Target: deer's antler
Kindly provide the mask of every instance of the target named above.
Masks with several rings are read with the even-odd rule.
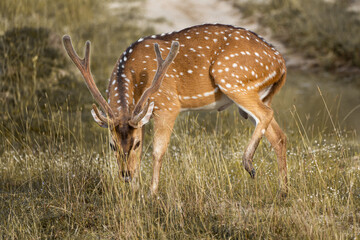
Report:
[[[133,111],[131,119],[129,120],[129,124],[135,128],[141,120],[146,114],[149,106],[148,100],[151,95],[159,90],[161,83],[168,68],[176,56],[179,50],[179,42],[173,40],[170,51],[168,55],[165,60],[162,58],[160,50],[158,45],[156,42],[154,45],[157,61],[157,71],[152,82],[151,86],[147,89],[144,92],[140,98]]]
[[[63,43],[66,50],[69,56],[74,63],[80,71],[90,92],[97,103],[98,103],[108,116],[106,119],[102,114],[99,114],[97,107],[93,104],[93,108],[97,116],[103,121],[111,124],[115,124],[115,115],[109,105],[103,97],[97,87],[92,76],[90,68],[90,41],[86,41],[85,48],[85,56],[82,60],[76,52],[73,47],[70,36],[66,35],[63,38]]]

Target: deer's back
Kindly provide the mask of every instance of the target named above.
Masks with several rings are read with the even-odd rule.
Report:
[[[136,102],[144,90],[149,87],[157,69],[157,64],[153,46],[155,42],[159,44],[163,56],[166,56],[169,52],[172,41],[178,41],[180,45],[180,51],[167,71],[160,89],[152,98],[155,102],[155,110],[163,106],[179,105],[183,108],[196,108],[207,105],[222,98],[222,94],[218,87],[218,83],[226,82],[234,88],[238,88],[240,93],[245,93],[250,90],[260,91],[273,83],[273,79],[279,78],[285,70],[285,63],[280,54],[269,44],[256,34],[244,29],[226,25],[214,24],[207,24],[192,27],[176,32],[165,34],[155,35],[140,39],[129,47],[120,58],[113,72],[109,87],[109,92],[116,88],[111,85],[116,80],[124,91],[129,91],[124,97],[124,102]]]

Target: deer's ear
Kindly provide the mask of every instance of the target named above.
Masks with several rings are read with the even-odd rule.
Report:
[[[149,105],[148,110],[147,108],[147,113],[145,115],[139,122],[137,126],[137,128],[139,128],[143,126],[144,125],[149,122],[150,118],[151,118],[154,107],[154,102],[151,102]]]
[[[92,108],[91,113],[95,121],[100,127],[107,128],[108,126],[107,122],[102,121],[96,114],[94,110]],[[106,115],[103,112],[99,110],[99,113],[105,117],[106,119]]]

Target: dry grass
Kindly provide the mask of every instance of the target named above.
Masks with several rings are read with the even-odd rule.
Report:
[[[288,198],[282,201],[278,196],[277,171],[275,157],[267,141],[263,141],[255,156],[255,164],[258,174],[255,180],[251,179],[241,166],[241,155],[253,129],[248,123],[241,121],[235,108],[224,113],[184,114],[178,119],[170,146],[164,160],[158,198],[147,197],[151,174],[151,129],[148,130],[141,170],[141,189],[137,192],[131,192],[130,188],[119,179],[116,163],[106,141],[107,132],[103,132],[93,139],[84,139],[82,121],[71,122],[66,118],[48,121],[47,135],[55,134],[48,139],[54,139],[36,150],[24,140],[21,148],[13,148],[9,141],[3,142],[0,169],[0,236],[5,239],[72,238],[130,239],[134,238],[157,239],[183,239],[252,238],[343,239],[359,237],[359,214],[360,194],[358,186],[360,182],[359,143],[351,143],[352,137],[343,132],[320,134],[318,138],[309,139],[307,133],[311,129],[304,129],[295,109],[288,121],[288,162],[290,189]]]
[[[68,79],[59,82],[56,77],[59,69],[44,79],[38,74],[41,68],[33,65],[33,56],[28,55],[29,72],[17,71],[17,78],[5,77],[3,65],[1,71],[1,94],[8,93],[6,87],[13,86],[3,81],[25,81],[27,75],[37,87],[41,81],[48,80],[60,88],[51,97],[47,94],[55,85],[42,89],[42,96],[36,100],[20,94],[18,100],[22,107],[15,104],[10,109],[6,102],[0,102],[3,108],[0,124],[0,239],[43,239],[54,238],[65,239],[227,239],[340,239],[359,238],[360,207],[360,147],[353,133],[338,130],[337,123],[326,104],[322,108],[327,114],[318,121],[334,121],[333,130],[325,130],[303,122],[303,117],[294,109],[290,112],[280,112],[280,122],[288,136],[288,162],[290,189],[288,198],[282,201],[278,197],[277,170],[275,156],[267,141],[262,141],[256,153],[254,162],[258,173],[255,180],[251,179],[241,165],[242,152],[253,130],[250,124],[241,120],[235,108],[221,113],[182,114],[177,121],[170,145],[164,160],[158,197],[152,198],[147,195],[151,177],[151,127],[147,128],[141,171],[141,185],[138,192],[133,192],[119,177],[115,160],[108,143],[108,132],[100,130],[89,118],[88,108],[92,101],[73,101],[70,96],[62,97],[69,88],[74,96],[84,90],[90,96],[84,85],[66,85],[74,79],[68,66],[61,67],[67,74]],[[92,59],[94,72],[101,89],[105,87],[107,75],[121,50],[131,41],[148,32],[148,28],[136,25],[136,9],[122,16],[127,20],[122,22],[118,16],[97,15],[100,2],[91,0],[73,1],[45,1],[5,0],[0,2],[1,20],[0,26],[3,33],[16,27],[45,27],[53,30],[52,34],[60,38],[64,32],[72,35],[76,49],[80,49],[87,38],[92,40],[94,48]],[[39,89],[31,88],[34,93],[38,93]]]
[[[130,5],[125,1],[119,1],[121,7],[114,9],[110,8],[110,1],[80,0],[53,1],[47,0],[5,0],[0,2],[0,60],[0,113],[0,129],[7,137],[16,135],[20,138],[22,133],[29,133],[42,134],[42,129],[47,127],[42,125],[48,114],[58,115],[58,108],[73,113],[71,117],[77,117],[76,110],[82,109],[87,110],[91,108],[92,100],[77,69],[69,60],[62,46],[61,39],[64,34],[68,34],[72,37],[74,46],[82,56],[85,41],[89,39],[92,43],[91,54],[91,70],[100,89],[104,89],[115,62],[122,52],[130,43],[143,36],[152,32],[149,22],[145,22],[139,7],[143,0],[137,0],[137,5]],[[92,117],[88,114],[82,117],[85,121]],[[49,114],[49,105],[52,110]]]

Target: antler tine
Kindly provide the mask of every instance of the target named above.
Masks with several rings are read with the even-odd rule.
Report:
[[[90,92],[95,100],[96,100],[101,107],[111,118],[115,117],[114,113],[106,101],[101,94],[96,85],[92,76],[90,68],[90,41],[86,41],[85,48],[85,56],[82,60],[76,52],[73,47],[70,36],[64,34],[63,39],[63,43],[66,50],[69,56],[74,63],[80,71]],[[95,106],[94,111],[98,113],[98,111]],[[109,122],[108,118],[105,122]],[[98,117],[102,120],[104,118]]]
[[[97,117],[102,121],[106,123],[112,124],[113,123],[110,119],[110,121],[109,123],[109,119],[108,119],[101,114],[100,113],[98,109],[95,104],[92,104],[92,107]]]
[[[165,60],[162,58],[159,46],[156,42],[154,45],[157,61],[157,66],[158,64],[157,70],[151,85],[148,89],[145,90],[140,99],[136,105],[132,114],[132,118],[129,122],[131,126],[136,126],[141,119],[145,116],[147,112],[147,108],[149,107],[148,100],[151,95],[159,90],[163,78],[169,66],[176,56],[179,50],[179,42],[173,40],[170,51],[168,55]]]
[[[161,52],[159,48],[159,47],[158,43],[155,43],[154,46],[156,56],[157,60],[158,66],[162,64],[164,61],[164,59],[162,59]],[[172,51],[170,51],[169,56],[171,52]],[[175,43],[174,41],[173,43]]]

